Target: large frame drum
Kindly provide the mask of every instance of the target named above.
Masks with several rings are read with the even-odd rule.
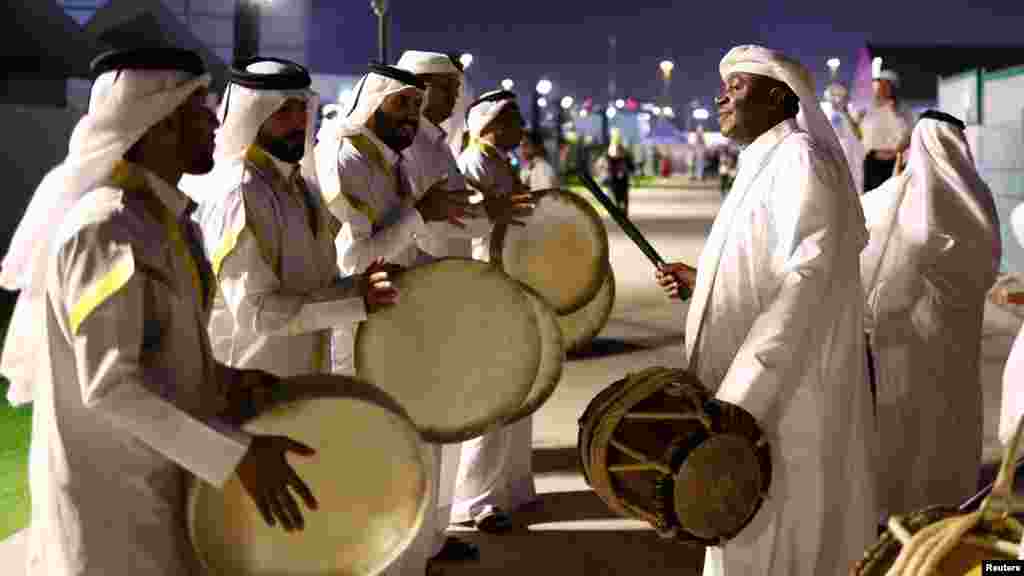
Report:
[[[253,434],[284,435],[318,450],[313,458],[289,457],[289,461],[320,503],[317,510],[304,510],[305,528],[302,532],[288,533],[279,526],[269,527],[235,475],[219,490],[195,478],[190,480],[187,504],[190,539],[201,565],[210,576],[280,576],[290,574],[313,576],[375,576],[387,568],[413,541],[424,522],[434,492],[434,461],[430,450],[398,403],[371,385],[340,376],[314,375],[289,379],[281,385],[323,389],[322,396],[293,398],[272,407],[245,424],[244,429]]]
[[[490,261],[509,275],[534,289],[550,304],[557,314],[564,315],[577,311],[593,299],[601,288],[610,269],[608,259],[609,253],[607,232],[599,214],[587,201],[568,191],[552,189],[530,193],[537,199],[533,214],[524,219],[525,227],[498,223],[491,234]]]
[[[357,327],[355,342],[355,366],[357,375],[390,393],[406,410],[426,440],[437,443],[456,443],[480,436],[496,428],[521,411],[533,387],[541,362],[543,343],[534,304],[514,279],[488,263],[460,258],[448,258],[395,273],[392,280],[401,294],[399,302],[375,313]]]
[[[688,371],[654,367],[618,380],[596,396],[580,418],[578,444],[580,461],[587,482],[610,508],[621,515],[642,519],[653,525],[662,537],[704,546],[719,545],[735,536],[754,518],[768,492],[771,479],[770,450],[754,417],[740,407],[715,400],[694,376]]]
[[[578,310],[569,314],[557,316],[557,322],[563,336],[567,352],[578,352],[584,349],[605,327],[611,315],[614,305],[616,292],[614,271],[609,265],[608,274],[601,288],[593,299]]]
[[[513,415],[506,420],[505,424],[510,425],[533,414],[550,398],[560,381],[566,356],[562,333],[559,328],[556,316],[551,308],[538,293],[523,283],[519,283],[521,288],[531,302],[540,333],[541,341],[541,357],[536,376],[531,390],[521,406]]]

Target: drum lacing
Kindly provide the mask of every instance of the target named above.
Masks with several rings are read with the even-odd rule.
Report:
[[[990,495],[983,502],[979,510],[968,514],[954,516],[927,526],[911,536],[904,526],[900,517],[891,517],[888,522],[889,531],[903,544],[900,554],[887,574],[909,576],[924,576],[935,573],[939,564],[960,541],[1013,557],[1018,557],[1020,544],[989,538],[982,538],[966,535],[973,529],[983,524],[996,525],[1009,525],[1018,534],[1024,527],[1009,515],[1013,512],[1024,511],[1024,503],[1015,497],[1013,493],[1016,454],[1024,425],[1024,416],[1018,422],[1016,433],[1007,448],[997,478]]]

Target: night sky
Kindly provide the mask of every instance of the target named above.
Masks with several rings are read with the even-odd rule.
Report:
[[[892,44],[951,43],[977,44],[1020,43],[1024,29],[1024,0],[974,0],[968,1],[900,0],[849,2],[782,0],[655,1],[651,0],[513,0],[505,3],[486,0],[390,0],[391,32],[389,55],[392,64],[404,49],[469,52],[475,56],[468,77],[476,92],[497,88],[502,78],[512,77],[521,96],[544,74],[554,82],[557,97],[568,94],[578,98],[590,96],[606,99],[608,88],[609,34],[617,35],[616,79],[619,96],[653,101],[664,89],[657,63],[668,57],[676,62],[670,95],[677,110],[696,97],[710,107],[719,85],[717,62],[732,45],[755,42],[787,52],[803,61],[815,74],[820,88],[829,76],[824,62],[832,56],[841,58],[840,78],[849,82],[858,50],[867,42]],[[360,74],[377,54],[377,25],[369,0],[315,0],[308,47],[311,67],[317,73]]]

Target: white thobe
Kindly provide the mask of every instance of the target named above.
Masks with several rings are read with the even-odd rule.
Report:
[[[456,523],[467,522],[489,505],[510,512],[535,500],[536,494],[532,471],[532,416],[496,431],[462,443],[451,521]],[[485,194],[509,195],[522,190],[523,186],[505,156],[486,143],[475,141],[459,156],[459,165],[471,186],[475,183],[483,186]],[[474,257],[481,260],[489,260],[489,236],[484,240],[474,240]]]
[[[867,110],[860,123],[863,146],[867,152],[874,150],[895,150],[908,141],[914,126],[914,121],[912,113],[904,107],[892,104],[876,105]]]
[[[871,240],[861,257],[876,378],[878,427],[881,439],[879,502],[885,514],[907,514],[932,505],[957,506],[976,491],[982,459],[984,410],[980,376],[981,337],[986,294],[996,279],[998,260],[992,256],[998,233],[993,199],[988,189],[952,191],[935,178],[920,178],[909,170],[862,196]]]
[[[1024,414],[1024,327],[1022,327],[1011,348],[1004,370],[1002,382],[1001,410],[998,433],[1003,444],[1009,444],[1015,432],[1019,420]],[[1024,246],[1024,203],[1016,207],[1011,214],[1011,228],[1018,243]]]
[[[429,263],[442,255],[447,243],[441,238],[437,238],[438,228],[429,226],[415,207],[415,169],[367,129],[363,128],[360,132],[342,143],[335,166],[318,156],[317,174],[321,179],[320,187],[329,210],[343,224],[336,241],[339,265],[343,274],[362,273],[377,257],[408,267]],[[436,489],[429,509],[436,512],[428,515],[417,537],[403,555],[386,570],[387,576],[424,575],[428,560],[440,551],[448,523],[440,518],[443,502],[440,492],[454,481],[442,479],[442,446],[432,444]],[[334,373],[353,374],[354,334],[351,329],[335,329],[334,334]],[[400,162],[403,179],[401,193],[396,169]]]
[[[202,282],[196,282],[188,247],[182,239],[187,198],[178,190],[141,168],[123,163],[110,183],[85,195],[63,219],[57,241],[59,248],[49,260],[46,329],[50,362],[35,390],[30,465],[31,515],[27,576],[106,576],[126,573],[176,576],[199,573],[187,535],[185,480],[188,472],[217,487],[224,485],[248,449],[249,437],[218,422],[217,414],[227,407],[224,392],[237,373],[213,360],[206,332]]]
[[[275,159],[254,145],[244,158],[220,167],[195,185],[203,201],[197,218],[202,226],[206,252],[216,274],[220,292],[211,315],[209,330],[216,358],[234,367],[262,369],[283,378],[304,374],[330,371],[330,330],[337,325],[350,325],[365,319],[365,305],[352,278],[345,279],[353,292],[351,298],[316,302],[312,293],[340,282],[334,238],[339,226],[320,200],[309,193],[294,166]]]
[[[855,187],[859,194],[863,189],[863,166],[866,155],[866,151],[861,141],[854,132],[847,117],[837,110],[832,112],[830,121],[835,131],[849,166]]]
[[[703,383],[715,392],[717,398],[743,407],[756,417],[770,442],[773,474],[769,497],[751,523],[723,548],[707,548],[704,576],[815,576],[846,573],[875,537],[877,514],[869,443],[874,439],[863,335],[863,293],[859,281],[858,254],[863,246],[864,224],[856,207],[857,196],[836,174],[837,165],[826,159],[825,152],[789,119],[765,133],[741,153],[738,176],[717,217],[698,262],[696,285],[685,325],[689,363]]]
[[[503,196],[519,192],[524,188],[507,155],[488,143],[474,138],[459,157],[456,163],[471,188],[483,188],[478,191],[486,196],[491,194]],[[473,239],[473,259],[489,261],[490,233]]]
[[[559,188],[559,180],[552,165],[545,159],[541,157],[535,157],[529,161],[528,165],[524,171],[522,179],[525,186],[532,191]]]
[[[403,154],[407,165],[411,168],[415,196],[419,198],[423,197],[430,188],[442,179],[447,178],[446,188],[450,190],[461,190],[466,188],[466,182],[451,151],[446,133],[427,119],[421,117],[417,134],[413,143]],[[466,258],[472,258],[473,250],[473,238],[485,236],[491,229],[490,222],[485,218],[468,218],[463,221],[466,227],[462,229],[452,226],[446,222],[432,222],[427,224],[432,231],[430,237],[441,244],[428,250],[432,255]]]

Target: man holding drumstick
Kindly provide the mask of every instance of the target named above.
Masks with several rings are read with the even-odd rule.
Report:
[[[717,101],[723,134],[744,146],[738,176],[718,215],[696,268],[676,264],[662,268],[656,278],[673,297],[683,284],[694,289],[686,323],[686,345],[691,370],[722,400],[741,406],[757,418],[771,444],[774,473],[770,496],[751,524],[725,546],[706,549],[704,576],[811,576],[846,573],[875,537],[877,513],[872,456],[875,434],[865,370],[862,291],[859,279],[859,254],[867,239],[861,207],[842,149],[819,106],[811,75],[802,65],[780,53],[757,46],[737,46],[719,64],[724,89]],[[801,130],[795,120],[800,111],[807,128]]]

